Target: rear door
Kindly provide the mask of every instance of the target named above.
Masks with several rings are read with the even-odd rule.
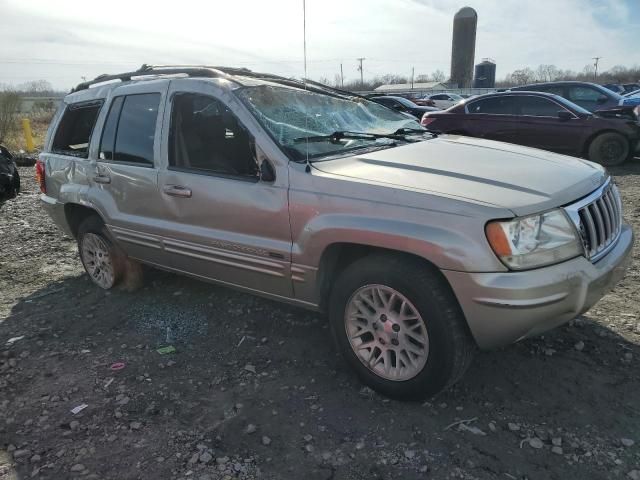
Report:
[[[465,106],[466,116],[465,129],[468,134],[472,136],[511,143],[515,143],[517,132],[517,119],[515,113],[515,106],[514,97],[505,95],[484,98],[480,98],[470,102]]]
[[[159,175],[161,198],[159,203],[166,214],[166,221],[162,223],[166,262],[174,268],[191,274],[256,291],[287,297],[292,295],[290,268],[291,244],[288,204],[288,169],[282,155],[273,152],[274,146],[237,98],[213,81],[173,80],[169,91],[170,99],[164,124],[163,165]],[[272,174],[260,175],[258,165],[264,163],[263,170]]]
[[[580,118],[555,101],[541,96],[529,95],[520,95],[515,97],[516,111],[518,118],[518,126],[515,140],[518,144],[571,155],[579,154],[582,143],[582,132],[584,125],[584,120]],[[571,118],[560,118],[560,111]]]
[[[150,262],[158,262],[161,258],[161,244],[156,224],[164,215],[157,183],[160,148],[160,135],[164,105],[170,80],[157,80],[118,87],[112,91],[107,115],[101,125],[101,136],[93,159],[90,180],[90,199],[101,214],[112,233],[131,257]]]

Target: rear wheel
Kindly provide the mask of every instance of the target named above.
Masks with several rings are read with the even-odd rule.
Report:
[[[607,132],[599,135],[591,142],[588,151],[588,156],[589,160],[593,161],[605,166],[612,166],[622,164],[629,157],[630,151],[630,146],[629,142],[623,135],[613,132]]]
[[[436,272],[401,257],[383,255],[364,258],[353,263],[339,276],[331,294],[330,319],[333,336],[340,351],[362,381],[373,389],[393,398],[414,399],[434,394],[449,386],[460,378],[470,363],[475,347],[466,327],[466,323],[456,299],[446,283]]]
[[[82,263],[91,280],[98,286],[104,289],[109,289],[115,286],[124,276],[125,272],[126,256],[114,244],[110,238],[102,221],[97,216],[90,216],[80,224],[77,237],[79,252]]]

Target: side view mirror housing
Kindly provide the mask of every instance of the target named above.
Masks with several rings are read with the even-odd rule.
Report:
[[[569,111],[565,110],[559,110],[557,114],[559,119],[563,121],[569,120],[573,117],[571,113]]]
[[[276,178],[275,171],[271,163],[267,159],[263,159],[260,165],[260,179],[265,182],[273,182]]]
[[[603,104],[607,102],[608,98],[606,96],[602,95],[603,96],[598,97],[597,102],[599,104]]]

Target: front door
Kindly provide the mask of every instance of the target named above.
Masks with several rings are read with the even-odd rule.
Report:
[[[256,122],[234,96],[210,82],[196,82],[185,80],[171,80],[164,131],[168,132],[163,145],[163,167],[158,174],[162,207],[168,219],[162,234],[166,261],[172,268],[205,278],[274,295],[290,297],[292,293],[290,270],[291,240],[288,206],[288,167],[280,156],[272,154],[269,160],[248,125],[259,134]],[[267,161],[269,175],[260,174],[258,164]]]
[[[559,104],[547,98],[532,95],[516,97],[516,111],[518,115],[518,128],[516,143],[527,146],[553,151],[559,153],[573,155],[579,154],[582,136],[583,120]],[[565,117],[560,116],[560,111],[564,112]]]

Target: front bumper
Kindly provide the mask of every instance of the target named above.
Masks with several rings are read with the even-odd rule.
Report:
[[[583,256],[555,265],[523,272],[477,273],[447,271],[443,272],[456,294],[476,343],[482,350],[509,344],[530,336],[536,335],[560,325],[576,317],[590,308],[603,296],[610,291],[623,276],[630,261],[634,238],[631,228],[624,224],[616,245],[608,254],[593,264]]]

